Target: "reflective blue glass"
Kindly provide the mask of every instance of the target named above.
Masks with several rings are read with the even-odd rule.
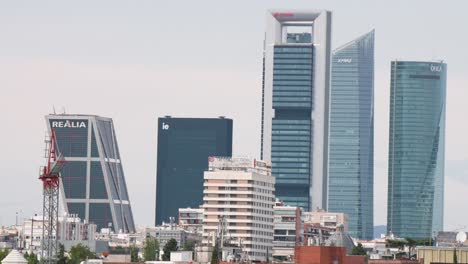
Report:
[[[409,237],[419,239],[433,237],[435,233],[443,229],[443,204],[445,129],[446,72],[446,64],[437,62],[426,62],[394,61],[391,65],[390,123],[389,145],[388,180],[388,231],[400,237]]]
[[[66,205],[67,213],[77,213],[82,220],[100,222],[98,228],[107,227],[107,222],[112,222],[113,231],[134,232],[135,229],[132,218],[125,222],[118,219],[125,219],[124,214],[132,217],[132,212],[117,211],[113,203],[121,203],[130,204],[128,196],[112,119],[94,116],[76,115],[51,115],[47,117],[50,130],[55,132],[59,151],[64,155],[66,161],[61,173],[61,179]],[[99,207],[104,207],[107,216],[103,217],[99,216]],[[91,206],[90,202],[96,202],[96,206]],[[110,193],[107,192],[107,183],[110,188]],[[104,160],[101,164],[100,158]]]
[[[350,235],[362,239],[373,239],[373,105],[374,51],[374,30],[334,50],[332,58],[332,76],[330,118],[328,205],[328,210],[332,212],[345,212],[348,216],[348,226]]]
[[[312,69],[312,57],[313,50],[312,46],[296,46],[292,45],[284,46],[279,45],[274,48],[273,81],[273,107],[275,111],[275,116],[272,121],[272,128],[271,157],[273,161],[272,168],[272,173],[276,178],[276,194],[279,199],[290,205],[303,207],[305,210],[309,210],[309,193],[311,162],[310,163],[311,135],[312,127],[310,114],[312,106],[312,82],[313,78]]]

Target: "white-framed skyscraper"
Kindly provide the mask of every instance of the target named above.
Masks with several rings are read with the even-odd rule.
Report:
[[[307,211],[317,207],[326,209],[327,201],[329,99],[330,77],[331,41],[331,12],[323,10],[268,10],[267,13],[264,52],[262,100],[261,149],[261,159],[272,161],[272,173],[276,178],[276,194],[279,199],[290,205],[303,207]]]
[[[61,172],[60,195],[61,206],[66,213],[76,215],[87,222],[96,224],[98,229],[109,227],[116,232],[135,232],[134,221],[116,138],[112,119],[91,115],[75,115],[61,114],[46,116],[46,123],[49,134],[54,130],[59,151],[64,157],[66,162]]]

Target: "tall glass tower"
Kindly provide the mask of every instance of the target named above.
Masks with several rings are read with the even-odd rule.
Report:
[[[66,162],[61,173],[61,204],[65,212],[71,214],[76,214],[82,219],[97,225],[98,229],[109,227],[116,232],[135,232],[134,222],[120,155],[112,119],[90,115],[67,115],[50,115],[46,116],[48,132],[54,131],[59,151],[64,157]]]
[[[264,64],[262,98],[261,151],[261,159],[272,161],[272,175],[276,177],[276,196],[287,204],[302,207],[307,211],[317,207],[326,209],[327,189],[329,95],[330,67],[331,11],[269,10],[267,14],[267,22],[264,46]]]
[[[390,127],[389,140],[388,185],[388,231],[400,237],[408,237],[418,239],[433,237],[435,233],[443,229],[444,165],[445,132],[446,82],[446,64],[439,62],[393,61],[391,65]]]
[[[349,221],[348,225],[350,235],[361,239],[373,239],[373,162],[374,154],[373,142],[374,122],[373,118],[374,106],[374,30],[333,51],[332,60],[332,74],[330,120],[328,210],[334,212],[343,212],[347,214]]]

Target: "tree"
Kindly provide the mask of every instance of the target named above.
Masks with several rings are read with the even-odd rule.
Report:
[[[26,259],[28,263],[29,264],[38,264],[39,262],[37,255],[32,252],[29,254],[28,255]]]
[[[386,241],[387,247],[394,248],[403,249],[405,244],[407,243],[405,241],[397,240],[387,239]]]
[[[192,240],[187,240],[184,245],[183,248],[184,251],[194,251],[195,247],[196,241]]]
[[[57,258],[57,264],[66,264],[68,263],[68,259],[65,255],[65,249],[63,244],[59,244],[59,252]]]
[[[364,256],[368,254],[367,253],[362,244],[360,243],[358,243],[358,245],[353,247],[351,255],[360,255]]]
[[[9,254],[9,250],[7,249],[3,250],[0,250],[0,262]]]
[[[159,254],[157,254],[159,251],[159,242],[155,239],[150,237],[146,239],[145,245],[143,251],[143,255],[144,261],[154,261],[159,259]]]
[[[138,248],[134,245],[131,245],[129,249],[130,249],[130,252],[131,262],[139,262],[138,252]]]
[[[96,254],[90,250],[87,246],[85,246],[80,243],[75,246],[71,247],[69,254],[70,255],[70,259],[69,264],[80,264],[80,262],[85,260],[88,259],[92,259],[96,258]]]
[[[213,249],[213,250],[211,258],[211,264],[218,264],[219,262],[219,247],[218,243],[216,243]]]
[[[172,238],[166,243],[163,249],[164,252],[162,258],[163,261],[169,261],[170,259],[170,253],[173,251],[177,251],[178,249],[177,242],[176,240]]]
[[[453,257],[453,262],[454,264],[458,264],[458,261],[456,248],[454,248]]]

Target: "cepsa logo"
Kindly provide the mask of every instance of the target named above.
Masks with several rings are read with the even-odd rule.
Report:
[[[86,128],[87,126],[87,122],[82,120],[55,120],[57,121],[52,121],[51,124],[52,128]]]
[[[273,16],[276,17],[293,17],[294,15],[294,13],[274,13]]]

